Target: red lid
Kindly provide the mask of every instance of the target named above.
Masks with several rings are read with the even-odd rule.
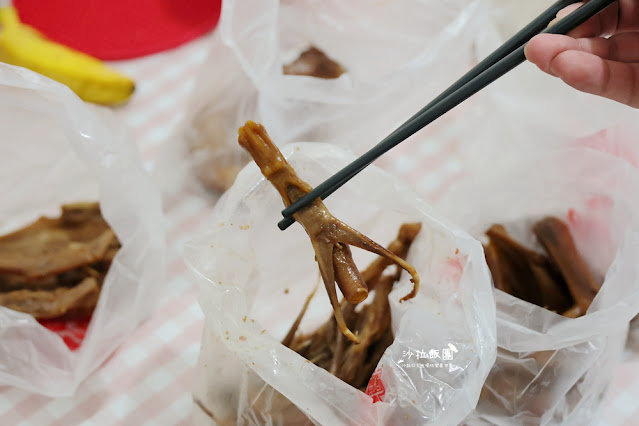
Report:
[[[17,10],[21,21],[36,28],[50,39],[103,60],[127,59],[154,53],[176,47],[206,33],[214,28],[219,18],[221,9],[221,0],[29,0],[13,0],[13,4]]]

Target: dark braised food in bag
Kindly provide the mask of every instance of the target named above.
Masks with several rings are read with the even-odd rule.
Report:
[[[510,237],[502,225],[493,225],[486,233],[490,240],[489,244],[484,246],[487,263],[491,271],[495,288],[519,298],[570,318],[574,318],[585,314],[601,286],[595,279],[576,247],[567,225],[556,217],[548,217],[535,223],[532,230],[547,254],[539,253],[525,247]]]
[[[576,247],[567,225],[557,217],[547,217],[535,223],[531,230],[546,253],[540,253],[525,247],[510,236],[502,225],[493,225],[486,233],[490,240],[489,244],[484,246],[487,263],[491,271],[495,288],[521,299],[569,318],[576,318],[584,315],[601,286],[595,279]],[[546,350],[523,354],[499,348],[497,360],[482,389],[479,405],[483,411],[498,410],[505,406],[510,413],[521,413],[521,424],[534,424],[555,402],[542,383],[563,373],[564,351]],[[576,386],[569,390],[569,395],[580,393]],[[531,422],[523,421],[528,415]]]
[[[36,319],[67,318],[83,317],[91,314],[97,302],[101,286],[112,261],[120,247],[118,239],[101,215],[98,203],[79,203],[62,206],[61,216],[57,218],[43,217],[21,229],[0,237],[0,305],[33,315]]]
[[[376,258],[362,274],[374,299],[360,309],[344,300],[340,304],[340,309],[348,327],[359,337],[359,343],[351,342],[340,331],[332,317],[310,334],[300,334],[296,333],[315,291],[307,299],[302,309],[282,343],[316,365],[326,370],[355,388],[365,391],[372,375],[387,348],[391,345],[394,339],[391,326],[391,311],[388,298],[393,286],[399,279],[401,272],[399,267],[389,273],[383,274],[392,263],[386,258]],[[247,379],[252,385],[248,386],[250,407],[243,407],[243,412],[239,412],[236,419],[221,421],[199,400],[193,400],[205,413],[219,424],[224,425],[239,424],[243,419],[251,423],[256,421],[255,416],[260,415],[276,424],[289,425],[311,425],[310,420],[300,409],[280,393],[255,377]],[[405,259],[411,244],[421,229],[420,223],[408,223],[401,226],[397,238],[389,244],[388,250]],[[245,417],[244,413],[251,413],[251,417]]]
[[[337,78],[343,74],[345,70],[340,64],[330,58],[322,51],[312,46],[301,53],[297,59],[289,64],[283,66],[283,73],[289,75],[302,75],[325,79],[333,79]]]
[[[230,117],[234,114],[232,110],[218,108],[214,98],[210,107],[214,109],[216,113],[211,113],[208,108],[202,109],[193,117],[192,130],[187,133],[186,138],[191,159],[191,166],[198,180],[205,186],[214,191],[223,192],[230,188],[239,172],[251,159],[246,152],[228,143],[235,136],[228,130]],[[315,47],[311,46],[292,62],[283,66],[282,72],[286,75],[297,75],[325,79],[335,79],[344,73],[345,69],[338,63],[330,58],[323,52]],[[257,93],[251,95],[258,97]]]

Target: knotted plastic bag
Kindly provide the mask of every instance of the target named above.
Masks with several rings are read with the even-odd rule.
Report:
[[[159,193],[141,166],[135,145],[124,135],[122,127],[107,111],[84,103],[66,87],[25,69],[0,64],[0,127],[2,135],[0,146],[0,234],[5,234],[22,227],[42,216],[59,217],[61,204],[88,201],[99,201],[102,214],[117,236],[122,246],[113,261],[102,287],[98,303],[79,348],[72,350],[59,335],[46,328],[29,315],[0,307],[0,385],[10,385],[51,396],[70,396],[79,383],[100,365],[152,310],[155,301],[163,287],[165,242]],[[58,328],[66,329],[64,324],[58,324]]]
[[[268,123],[269,131],[279,145],[302,140],[334,143],[361,152],[379,141],[412,115],[468,69],[472,62],[474,39],[486,20],[485,0],[416,1],[406,0],[389,2],[304,0],[300,1],[258,0],[245,1],[227,0],[224,4],[218,31],[212,39],[209,55],[200,72],[185,118],[166,152],[167,169],[194,172],[205,185],[218,190],[226,189],[249,158],[235,143],[237,129],[248,119]],[[329,79],[287,74],[282,69],[310,47],[317,47],[346,71],[337,78]],[[190,160],[180,164],[175,159],[184,157]],[[439,122],[451,120],[450,115]]]
[[[479,242],[435,215],[429,205],[402,183],[372,165],[325,201],[334,215],[384,246],[394,238],[402,222],[421,222],[423,227],[411,247],[407,259],[421,276],[420,291],[413,300],[398,302],[413,286],[405,273],[389,295],[394,340],[381,359],[365,393],[354,388],[280,344],[320,277],[309,238],[297,223],[283,233],[276,226],[283,205],[279,195],[251,161],[215,207],[210,224],[211,232],[188,244],[185,255],[200,284],[200,303],[206,320],[196,377],[194,413],[198,424],[210,424],[213,418],[219,424],[304,424],[308,422],[327,425],[418,424],[457,425],[475,405],[485,376],[495,360],[494,310],[489,274]],[[354,159],[352,155],[334,146],[317,143],[287,145],[282,151],[303,180],[316,185]],[[333,316],[325,290],[319,288],[302,323],[300,331],[308,334]],[[362,270],[372,259],[369,253],[353,249],[354,260]]]
[[[567,223],[578,250],[596,279],[603,284],[585,315],[575,319],[567,318],[496,289],[498,355],[469,424],[519,425],[524,424],[560,425],[584,425],[594,421],[615,368],[620,362],[626,339],[629,321],[639,312],[639,264],[635,261],[639,255],[639,206],[636,195],[639,190],[639,173],[628,161],[555,137],[555,149],[540,149],[532,133],[511,145],[510,139],[500,140],[496,135],[495,123],[485,123],[487,129],[478,128],[475,134],[485,150],[476,157],[468,175],[449,191],[439,204],[441,211],[478,239],[493,223],[503,224],[515,239],[536,250],[541,250],[531,230],[533,222],[548,216],[555,216]],[[494,135],[492,139],[483,138],[488,134]]]

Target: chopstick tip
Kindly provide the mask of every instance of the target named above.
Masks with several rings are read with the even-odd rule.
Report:
[[[283,231],[287,229],[291,225],[295,222],[295,219],[292,217],[284,217],[278,224],[279,229]]]

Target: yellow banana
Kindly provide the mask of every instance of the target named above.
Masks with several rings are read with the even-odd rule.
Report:
[[[33,28],[21,23],[15,9],[11,6],[0,9],[0,61],[30,69],[64,84],[71,88],[79,97],[86,101],[101,104],[110,105],[124,102],[131,96],[135,88],[134,81],[106,66],[102,61],[49,40]]]

